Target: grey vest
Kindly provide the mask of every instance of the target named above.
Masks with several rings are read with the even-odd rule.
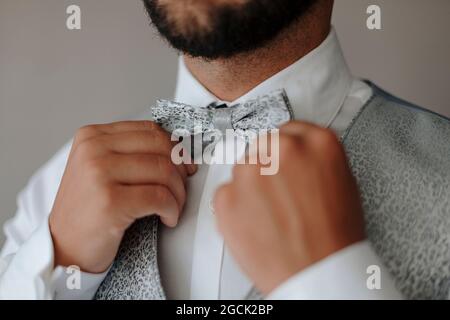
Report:
[[[352,170],[358,182],[362,197],[368,238],[376,252],[390,272],[398,289],[408,299],[450,299],[450,120],[400,100],[374,86],[374,95],[355,118],[342,138]],[[96,293],[95,299],[166,299],[160,280],[157,261],[158,219],[153,216],[138,221],[127,231],[115,261],[107,276]],[[253,290],[248,299],[261,298],[257,291]]]

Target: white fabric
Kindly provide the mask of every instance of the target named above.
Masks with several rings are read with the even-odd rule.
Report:
[[[364,241],[346,248],[328,257],[288,279],[270,294],[267,298],[274,300],[294,299],[299,300],[321,299],[334,300],[350,299],[354,300],[381,299],[388,299],[397,300],[402,298],[393,285],[393,282],[388,272],[381,264],[367,241]],[[369,277],[375,273],[368,266],[379,266],[380,284],[379,289],[373,287]],[[366,284],[369,279],[369,286]]]
[[[222,239],[215,227],[215,221],[211,206],[211,200],[217,187],[230,178],[232,165],[200,165],[199,172],[188,181],[188,200],[179,225],[175,229],[161,228],[159,244],[159,261],[162,280],[168,299],[241,299],[246,297],[252,286],[251,282],[242,272],[225,247]],[[62,175],[67,160],[70,144],[68,144],[32,177],[28,185],[18,197],[18,211],[15,217],[5,225],[6,243],[0,255],[0,298],[54,299],[91,299],[106,273],[95,275],[82,273],[81,289],[69,290],[66,284],[68,275],[63,268],[53,268],[53,245],[48,226],[48,218]],[[285,88],[293,109],[295,118],[312,122],[325,126],[329,125],[339,133],[343,132],[358,111],[371,95],[370,87],[351,76],[343,57],[334,29],[325,41],[316,49],[295,63],[258,86],[232,103],[236,103],[281,88]],[[352,270],[365,270],[369,264],[382,265],[366,241],[335,254],[301,272],[282,284],[268,297],[288,299],[354,298],[362,299],[399,297],[388,276],[384,277],[382,290],[375,291],[362,288],[366,280],[361,273],[355,274]],[[190,73],[180,57],[180,63],[175,100],[193,105],[204,106],[218,99],[205,89]],[[320,279],[326,279],[326,285]]]

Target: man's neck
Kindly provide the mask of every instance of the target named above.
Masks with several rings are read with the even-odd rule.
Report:
[[[324,41],[330,31],[330,25],[332,5],[325,5],[331,1],[325,0],[319,0],[306,15],[284,30],[264,47],[251,52],[240,54],[227,59],[208,60],[201,58],[195,58],[185,55],[184,59],[187,67],[197,80],[219,99],[226,101],[233,101],[242,96],[261,83],[300,59],[317,47]]]

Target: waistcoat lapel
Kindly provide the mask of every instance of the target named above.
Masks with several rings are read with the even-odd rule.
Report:
[[[100,286],[95,296],[95,299],[104,300],[163,300],[166,298],[161,284],[159,270],[157,260],[157,254],[158,228],[159,218],[153,216],[138,220],[128,229],[122,242],[115,260],[107,276]]]

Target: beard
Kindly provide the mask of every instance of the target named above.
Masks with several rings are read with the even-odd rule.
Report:
[[[162,36],[168,41],[171,46],[187,55],[209,59],[229,58],[238,54],[255,50],[262,47],[279,34],[286,28],[304,15],[316,0],[143,0],[147,11],[152,22]]]

